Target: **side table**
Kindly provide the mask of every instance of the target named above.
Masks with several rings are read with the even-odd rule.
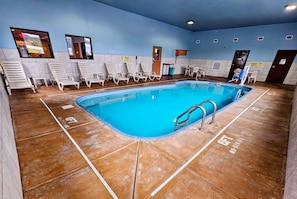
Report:
[[[36,80],[40,80],[45,82],[43,83],[47,86],[45,87],[48,87],[47,80],[45,77],[32,77],[35,88],[37,89],[37,84]]]

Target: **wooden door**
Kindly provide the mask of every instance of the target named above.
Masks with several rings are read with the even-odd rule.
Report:
[[[82,58],[81,55],[80,48],[78,43],[73,43],[74,52],[75,58]]]
[[[275,83],[283,83],[284,80],[295,58],[297,51],[297,50],[278,50],[270,70],[266,79],[266,82]]]
[[[250,50],[236,50],[234,55],[231,67],[229,73],[228,78],[229,80],[232,79],[232,78],[234,74],[234,70],[238,68],[242,69],[244,68],[249,55]]]
[[[161,70],[160,71],[161,65],[161,61],[162,51],[162,47],[157,46],[153,46],[153,51],[152,55],[153,59],[152,67],[152,71],[159,75]]]

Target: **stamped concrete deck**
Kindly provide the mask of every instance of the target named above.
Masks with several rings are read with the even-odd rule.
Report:
[[[132,199],[155,198],[217,198],[282,198],[284,185],[289,123],[293,91],[290,87],[264,84],[263,83],[249,84],[254,88],[253,92],[216,115],[216,124],[206,124],[204,132],[199,130],[200,123],[169,137],[152,140],[139,140],[127,137],[116,132],[84,111],[73,102],[76,97],[90,93],[101,92],[113,89],[122,89],[135,86],[145,86],[171,83],[179,78],[167,80],[162,80],[153,82],[114,86],[113,82],[107,82],[104,87],[94,84],[91,89],[83,85],[79,90],[73,87],[67,87],[63,92],[58,90],[57,86],[40,86],[36,95],[29,90],[14,91],[10,98],[11,109],[20,164],[24,197],[28,199],[39,198],[109,198]],[[73,117],[78,121],[74,123],[66,121],[66,117]],[[62,110],[62,106],[71,104],[75,107]]]

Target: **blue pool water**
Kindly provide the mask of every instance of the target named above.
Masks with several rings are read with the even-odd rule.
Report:
[[[100,120],[106,123],[121,133],[138,138],[153,138],[163,136],[174,133],[175,118],[193,105],[198,104],[205,100],[211,100],[215,102],[218,110],[230,104],[246,94],[252,89],[248,87],[226,84],[220,84],[212,82],[185,81],[179,82],[172,85],[168,85],[129,89],[109,92],[105,92],[87,95],[77,98],[75,102]],[[198,122],[202,116],[202,111],[196,110],[191,115],[190,123]],[[213,113],[213,105],[207,103],[202,106],[206,109],[207,114]]]

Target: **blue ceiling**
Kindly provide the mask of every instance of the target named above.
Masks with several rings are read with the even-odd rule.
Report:
[[[124,10],[156,20],[192,31],[197,31],[221,29],[241,27],[272,24],[297,22],[297,9],[292,11],[285,11],[284,7],[289,4],[297,4],[297,0],[93,0],[119,9]],[[189,25],[185,22],[189,20],[195,20],[195,25]]]

